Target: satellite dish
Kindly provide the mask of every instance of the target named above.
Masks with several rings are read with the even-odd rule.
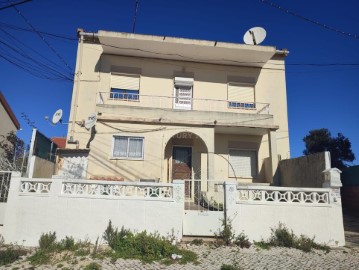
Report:
[[[266,36],[266,32],[264,28],[260,27],[254,27],[250,29],[244,34],[244,35],[243,39],[245,43],[245,44],[254,45],[258,45],[263,42]]]
[[[97,114],[95,113],[93,113],[89,115],[85,121],[84,125],[87,130],[88,128],[88,130],[92,128],[96,123],[97,118]]]
[[[60,120],[61,122],[61,120],[63,113],[62,109],[58,109],[53,115],[52,120],[52,124],[54,124],[54,125],[58,123]]]

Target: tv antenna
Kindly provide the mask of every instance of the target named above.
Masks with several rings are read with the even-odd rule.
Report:
[[[97,115],[94,111],[94,113],[91,113],[87,118],[84,123],[84,127],[88,130],[90,130],[96,123],[97,119]]]
[[[245,44],[252,45],[258,45],[263,42],[266,36],[266,31],[264,28],[260,27],[254,27],[250,29],[244,34],[244,35],[243,39],[245,43]]]

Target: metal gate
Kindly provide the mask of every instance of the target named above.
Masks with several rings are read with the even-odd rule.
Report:
[[[190,236],[213,236],[221,230],[222,222],[224,218],[224,181],[202,180],[185,180],[185,196],[183,224],[183,235]]]

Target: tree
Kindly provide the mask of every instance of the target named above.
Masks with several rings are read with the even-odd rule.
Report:
[[[329,151],[331,156],[331,165],[341,170],[348,166],[347,162],[351,162],[356,158],[351,148],[351,144],[348,138],[345,137],[342,133],[338,133],[337,137],[333,137],[328,129],[323,128],[321,129],[311,130],[308,135],[303,138],[305,145],[306,149],[303,151],[304,155],[307,155],[325,151]]]
[[[5,136],[0,134],[0,170],[4,170],[21,171],[22,167],[25,162],[23,161],[24,155],[26,151],[26,146],[23,140],[17,137],[15,133],[12,131]]]

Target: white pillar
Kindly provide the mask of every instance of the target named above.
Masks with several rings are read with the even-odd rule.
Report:
[[[174,204],[174,208],[182,213],[178,218],[179,218],[177,222],[181,223],[178,227],[182,227],[184,215],[184,210],[185,192],[184,183],[186,183],[182,180],[173,180],[173,194]],[[183,231],[177,231],[179,232],[174,232],[176,235],[176,241],[180,242],[183,236]]]
[[[271,131],[268,131],[269,148],[270,160],[270,169],[272,181],[271,182],[276,185],[279,185],[278,177],[275,177],[276,171],[277,171],[278,163],[277,143],[276,131]]]
[[[215,136],[214,129],[215,128],[211,129],[206,140],[206,145],[208,150],[207,167],[207,175],[208,179],[212,180],[215,178],[214,173],[214,161],[215,143]]]

